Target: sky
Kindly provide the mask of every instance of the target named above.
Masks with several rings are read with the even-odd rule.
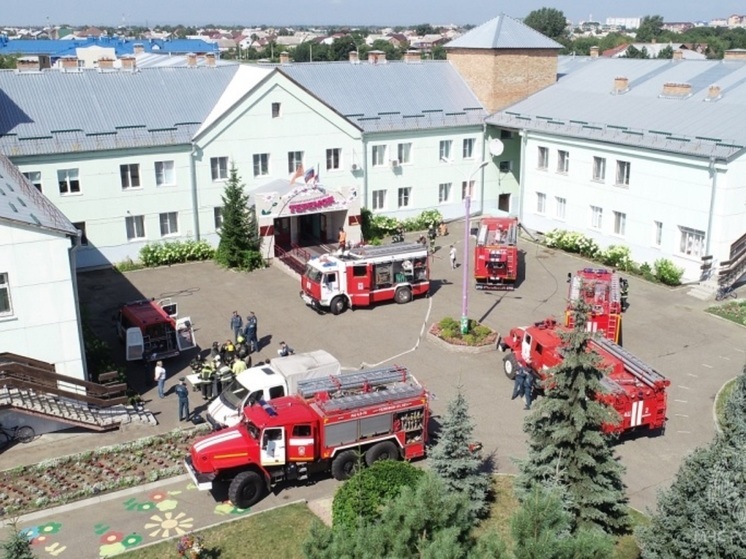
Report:
[[[358,26],[371,25],[380,26],[413,25],[427,23],[438,25],[453,23],[479,25],[503,13],[519,19],[536,9],[547,7],[558,9],[574,22],[591,20],[604,22],[607,17],[641,17],[645,15],[661,15],[665,21],[707,21],[735,14],[746,15],[746,4],[741,0],[683,0],[660,2],[643,0],[526,0],[243,0],[3,0],[3,8],[0,12],[0,25],[10,26],[75,25],[123,25],[153,26],[160,24],[200,26],[210,24],[253,26],[262,24],[278,26],[306,25],[313,26],[341,25]]]

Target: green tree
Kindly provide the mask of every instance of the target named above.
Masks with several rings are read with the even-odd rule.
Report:
[[[658,59],[671,59],[673,58],[674,50],[671,45],[667,45],[667,46],[660,50],[657,56]]]
[[[439,32],[434,28],[429,24],[421,24],[414,27],[415,35],[421,37],[427,35],[436,34]]]
[[[223,221],[220,233],[220,241],[215,256],[217,262],[222,265],[231,268],[253,269],[249,262],[256,257],[250,253],[258,251],[258,240],[255,217],[251,217],[253,211],[248,206],[248,197],[244,192],[244,187],[234,163],[232,163],[222,198],[223,206],[222,213]]]
[[[348,35],[334,40],[328,52],[328,57],[330,61],[347,61],[349,58],[349,52],[358,50],[357,46],[353,37]]]
[[[650,58],[649,54],[646,47],[644,46],[640,49],[636,48],[634,45],[630,45],[626,51],[622,58],[639,59],[646,59]]]
[[[652,16],[644,16],[639,27],[636,31],[635,35],[637,42],[645,43],[646,42],[651,42],[660,38],[663,32],[663,17],[658,15],[654,15]]]
[[[585,328],[589,307],[580,302],[573,310],[575,328],[566,333],[560,332],[564,356],[562,362],[550,370],[551,380],[545,387],[545,396],[527,418],[523,427],[529,436],[528,458],[520,463],[520,475],[517,481],[519,498],[525,499],[535,485],[554,483],[561,487],[567,497],[566,506],[572,518],[572,530],[598,528],[613,536],[629,532],[629,520],[622,476],[624,468],[615,458],[609,438],[602,430],[602,424],[616,423],[619,419],[615,411],[596,398],[602,391],[599,357],[586,351],[592,336]]]
[[[556,40],[563,39],[567,36],[567,21],[563,12],[554,8],[549,8],[545,7],[531,12],[524,18],[523,23],[548,37]]]
[[[443,45],[434,45],[431,50],[431,55],[432,59],[437,60],[447,60],[447,52]]]
[[[432,469],[443,481],[446,487],[452,492],[465,495],[469,498],[471,512],[476,518],[483,517],[488,511],[488,499],[491,481],[488,473],[481,471],[484,461],[478,452],[472,451],[474,425],[469,414],[468,403],[459,386],[456,396],[449,404],[441,426],[438,442],[429,454]]]
[[[37,556],[33,553],[30,539],[18,530],[16,521],[11,521],[11,532],[8,538],[2,542],[1,547],[3,554],[3,559],[36,559]]]

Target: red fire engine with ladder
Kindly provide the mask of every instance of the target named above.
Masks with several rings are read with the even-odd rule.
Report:
[[[405,367],[391,366],[383,368],[299,381],[297,395],[277,398],[268,403],[261,401],[244,408],[244,420],[237,425],[196,439],[185,462],[186,469],[196,486],[202,490],[212,489],[216,483],[228,483],[228,494],[232,503],[239,508],[246,508],[256,503],[279,482],[307,480],[310,475],[330,471],[335,479],[347,480],[362,463],[369,465],[381,459],[413,459],[425,456],[429,410],[428,394],[423,387]]]
[[[301,297],[308,305],[317,310],[329,309],[335,315],[342,313],[348,308],[369,306],[379,302],[393,300],[401,304],[411,301],[414,296],[425,294],[429,292],[429,264],[427,248],[418,243],[381,246],[361,246],[341,253],[324,255],[309,260],[301,280]]]
[[[518,250],[517,245],[519,221],[514,217],[485,217],[480,220],[474,254],[474,274],[477,290],[510,290],[514,289],[518,274]]]
[[[597,332],[606,338],[616,343],[620,343],[621,335],[623,304],[623,291],[626,299],[626,280],[621,279],[616,271],[605,269],[585,268],[573,274],[568,274],[569,291],[567,308],[565,312],[565,326],[573,328],[573,308],[579,300],[587,304],[590,308],[586,324],[586,330],[590,332]]]
[[[603,425],[604,431],[610,433],[620,433],[643,429],[662,432],[666,422],[667,400],[666,389],[671,382],[654,369],[622,347],[598,335],[589,342],[588,350],[600,358],[599,368],[605,373],[602,382],[603,392],[597,395],[598,400],[607,403],[616,410],[621,418],[620,423]],[[513,328],[508,335],[497,343],[501,350],[511,352],[503,359],[505,375],[513,380],[520,365],[535,377],[538,387],[549,378],[549,370],[562,361],[562,342],[558,332],[564,329],[551,318],[528,327]]]

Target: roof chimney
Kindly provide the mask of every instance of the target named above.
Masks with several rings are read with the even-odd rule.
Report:
[[[78,60],[76,56],[66,56],[61,59],[62,68],[65,72],[78,70]]]
[[[121,57],[121,70],[133,72],[136,71],[136,60],[135,56],[131,55]]]
[[[371,64],[382,64],[386,63],[386,55],[384,51],[376,50],[371,50],[368,54],[368,62]]]
[[[290,57],[288,51],[284,51],[280,53],[280,64],[284,65],[288,65],[290,62]]]
[[[136,56],[143,53],[144,51],[144,45],[141,43],[135,43],[133,46],[133,54]]]
[[[620,94],[625,92],[629,90],[629,78],[622,76],[618,76],[614,78],[613,89],[613,94]]]
[[[205,56],[205,62],[207,66],[211,67],[215,67],[216,65],[216,57],[215,53],[206,53]]]
[[[349,62],[353,64],[358,64],[360,63],[358,51],[354,50],[349,52]]]
[[[420,63],[422,60],[422,56],[420,50],[407,50],[404,55],[404,61],[407,63]]]
[[[196,67],[197,65],[197,55],[194,53],[189,52],[186,56],[187,66],[191,68]]]
[[[34,56],[26,56],[18,58],[16,62],[16,69],[20,72],[40,71],[46,68],[50,68],[50,59],[48,55],[36,55]]]
[[[730,49],[724,51],[724,55],[723,60],[746,60],[746,49]]]
[[[683,51],[680,49],[676,49],[673,53],[673,60],[682,60],[683,58]]]
[[[682,83],[666,82],[663,86],[662,96],[669,97],[675,97],[682,98],[691,95],[691,84],[686,83]]]
[[[112,70],[114,67],[114,60],[106,57],[105,57],[98,59],[98,68],[101,70]]]
[[[598,46],[591,46],[590,49],[590,57],[593,58],[598,58],[600,50]]]
[[[707,96],[705,100],[708,101],[715,101],[721,97],[721,90],[720,86],[714,84],[709,86]]]

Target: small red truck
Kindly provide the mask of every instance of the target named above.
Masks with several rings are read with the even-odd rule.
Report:
[[[605,432],[618,434],[641,429],[662,432],[666,424],[667,397],[666,388],[671,384],[668,379],[625,349],[606,338],[598,336],[592,339],[588,349],[600,358],[600,368],[606,373],[602,379],[603,393],[596,396],[599,400],[607,403],[616,410],[621,418],[620,423],[604,425]],[[549,378],[549,370],[562,361],[562,341],[558,332],[568,329],[559,326],[554,319],[547,319],[531,326],[514,328],[498,341],[498,348],[509,353],[503,359],[505,375],[512,380],[515,376],[519,365],[523,366],[534,376],[538,387]]]
[[[210,490],[217,483],[227,483],[230,501],[239,508],[246,508],[256,503],[276,484],[285,481],[305,481],[313,474],[330,472],[337,481],[349,478],[361,463],[368,465],[382,459],[413,459],[425,456],[429,410],[428,394],[420,383],[403,367],[393,366],[377,369],[299,381],[296,395],[256,402],[244,408],[244,418],[239,424],[196,439],[185,461],[186,470],[199,490]]]
[[[369,306],[379,302],[393,300],[401,304],[411,301],[414,296],[426,294],[429,290],[429,264],[427,248],[418,242],[383,246],[361,246],[341,253],[325,255],[308,260],[302,279],[300,295],[306,304],[317,310],[328,309],[335,315],[342,313],[348,308]]]
[[[585,268],[574,273],[568,273],[568,282],[569,286],[567,307],[565,313],[565,326],[573,328],[573,310],[578,301],[582,301],[589,306],[590,310],[586,324],[586,329],[591,332],[597,332],[608,339],[616,343],[620,343],[622,330],[622,313],[626,307],[627,280],[620,277],[616,271],[602,268]]]
[[[517,245],[519,221],[516,217],[485,217],[480,220],[474,252],[474,276],[477,290],[513,290],[518,276],[519,258]]]

